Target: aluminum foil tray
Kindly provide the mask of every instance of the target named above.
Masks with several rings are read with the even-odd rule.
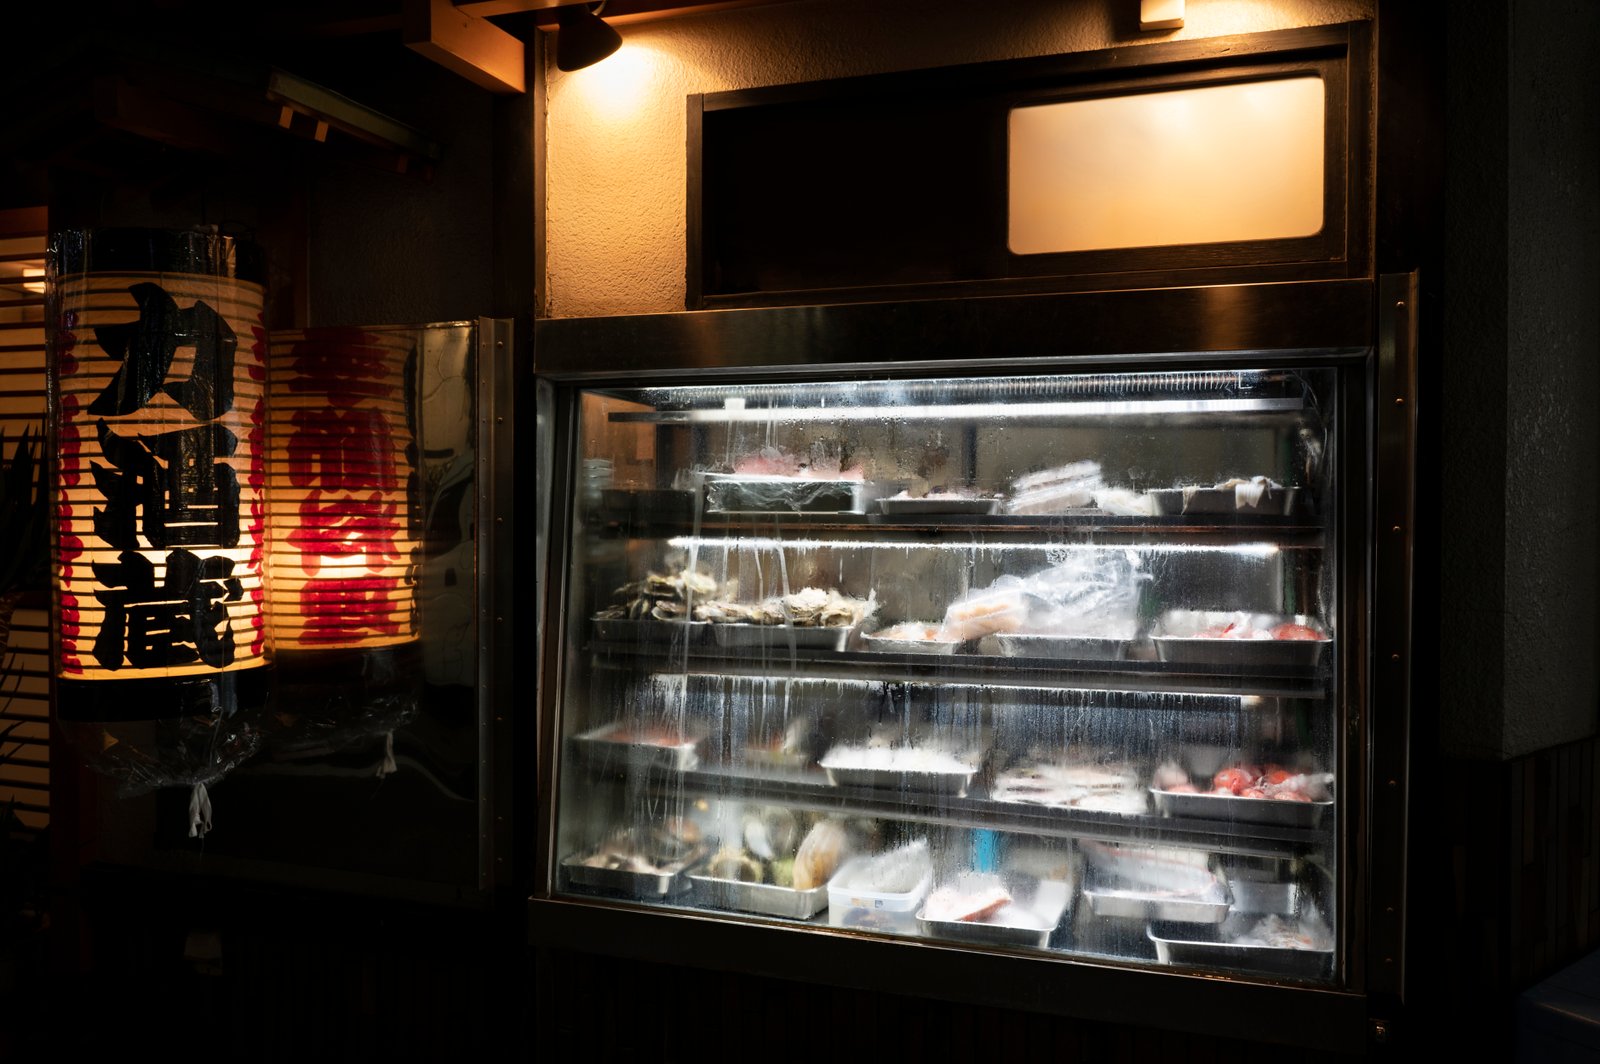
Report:
[[[852,627],[836,627],[746,624],[738,623],[713,623],[711,627],[717,644],[725,648],[740,649],[786,650],[790,648],[841,651],[845,649],[856,629]]]
[[[1333,640],[1325,635],[1321,640],[1231,639],[1199,636],[1195,634],[1218,625],[1224,625],[1240,617],[1239,612],[1176,610],[1163,614],[1151,636],[1159,661],[1180,663],[1313,668],[1319,664],[1324,650]],[[1292,616],[1257,614],[1246,615],[1253,628],[1270,628],[1283,623],[1301,624],[1325,633],[1325,629],[1316,618],[1303,615]]]
[[[583,857],[575,855],[563,861],[561,865],[569,885],[582,886],[611,891],[639,898],[661,898],[684,892],[689,885],[682,869],[652,874],[624,870],[592,867],[582,864]]]
[[[706,736],[687,732],[682,743],[663,745],[612,738],[628,727],[624,724],[614,723],[573,737],[571,741],[576,752],[589,763],[597,767],[618,770],[641,770],[658,769],[674,771],[689,771],[698,767],[700,761],[698,749]]]
[[[1075,637],[1020,633],[1004,633],[985,638],[984,643],[991,639],[1001,655],[1008,657],[1046,658],[1051,659],[1089,661],[1120,661],[1126,659],[1132,640],[1095,637]]]
[[[1244,515],[1289,516],[1299,511],[1300,488],[1266,488],[1256,506],[1238,506],[1234,489],[1199,488],[1190,492],[1187,501],[1184,488],[1162,489],[1148,492],[1158,516],[1194,515]]]
[[[1222,927],[1223,941],[1196,941],[1166,936],[1167,929],[1149,928],[1147,933],[1162,963],[1185,966],[1226,968],[1289,978],[1308,979],[1325,978],[1332,970],[1333,950],[1312,950],[1235,944],[1226,940],[1237,916]],[[1240,931],[1252,921],[1246,917],[1239,925]]]
[[[826,884],[804,891],[769,884],[751,883],[699,875],[690,875],[697,899],[714,908],[767,915],[799,920],[811,918],[828,907],[828,894]]]
[[[594,618],[592,622],[595,638],[601,641],[641,646],[656,646],[666,648],[675,645],[697,645],[705,639],[710,627],[707,622],[691,621],[664,621],[653,619],[608,619]]]
[[[1157,810],[1167,816],[1229,821],[1243,823],[1314,829],[1320,825],[1324,816],[1334,805],[1333,801],[1305,802],[1196,793],[1177,793],[1151,788],[1150,793]]]
[[[878,507],[881,513],[888,516],[991,515],[998,511],[1000,500],[996,498],[956,499],[921,498],[889,498],[878,499]]]

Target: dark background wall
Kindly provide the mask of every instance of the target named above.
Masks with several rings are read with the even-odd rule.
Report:
[[[78,21],[60,8],[33,7],[17,16],[31,48],[15,55],[0,78],[10,103],[0,126],[8,150],[0,167],[0,203],[48,202],[53,227],[215,225],[263,244],[273,270],[271,318],[278,325],[392,324],[464,319],[511,310],[495,306],[496,98],[403,46],[398,28],[359,33],[338,30],[338,17],[373,6],[350,2],[218,15],[208,4],[121,4],[103,18]],[[398,158],[335,130],[317,144],[302,117],[290,133],[273,125],[278,110],[264,98],[267,73],[280,67],[412,128],[439,148],[438,161],[410,158],[407,173],[395,172]],[[531,247],[531,190],[526,208],[501,221]]]

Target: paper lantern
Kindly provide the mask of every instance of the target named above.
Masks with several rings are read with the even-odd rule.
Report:
[[[415,333],[411,330],[318,329],[275,336],[271,348],[268,484],[270,621],[283,691],[281,716],[295,719],[284,744],[336,747],[395,727],[415,711],[417,683],[417,463],[414,424]]]
[[[54,567],[54,666],[58,717],[80,735],[91,764],[123,779],[125,791],[212,780],[254,750],[258,737],[245,715],[265,703],[270,649],[264,621],[265,357],[261,256],[247,244],[206,231],[100,230],[59,234],[52,241],[48,298]],[[159,728],[132,728],[132,724],[167,721]]]

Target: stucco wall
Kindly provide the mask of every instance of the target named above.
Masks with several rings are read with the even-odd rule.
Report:
[[[1451,756],[1498,759],[1517,757],[1595,734],[1597,694],[1597,470],[1600,466],[1600,301],[1600,74],[1586,52],[1600,31],[1600,9],[1585,0],[1489,0],[1452,9],[1448,32],[1445,363],[1441,417],[1444,437],[1440,708],[1442,746]]]
[[[1595,410],[1600,400],[1600,81],[1590,51],[1600,36],[1600,8],[1590,0],[1513,0],[1510,23],[1510,101],[1507,320],[1505,510],[1505,715],[1502,733],[1502,756],[1516,756],[1595,734],[1599,676],[1596,660],[1597,492],[1600,488],[1600,437]]]
[[[566,75],[547,65],[546,232],[546,313],[556,317],[682,310],[685,296],[685,99],[689,94],[1103,48],[1112,46],[1335,23],[1369,17],[1371,0],[1188,0],[1186,25],[1178,31],[1141,33],[1137,27],[1138,0],[1009,0],[976,8],[967,0],[799,0],[781,5],[677,18],[623,27],[624,47],[595,67]]]

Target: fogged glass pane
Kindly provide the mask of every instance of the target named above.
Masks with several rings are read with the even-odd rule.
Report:
[[[1324,85],[1320,78],[1309,76],[1045,104],[1013,109],[1009,125],[1009,247],[1017,255],[1301,237],[1317,234],[1323,226]]]
[[[1336,980],[1335,831],[1339,724],[1334,369],[1302,369],[609,389],[579,393],[561,707],[556,886],[562,893],[983,945],[1024,947],[1124,963],[1212,968],[1277,978]]]

